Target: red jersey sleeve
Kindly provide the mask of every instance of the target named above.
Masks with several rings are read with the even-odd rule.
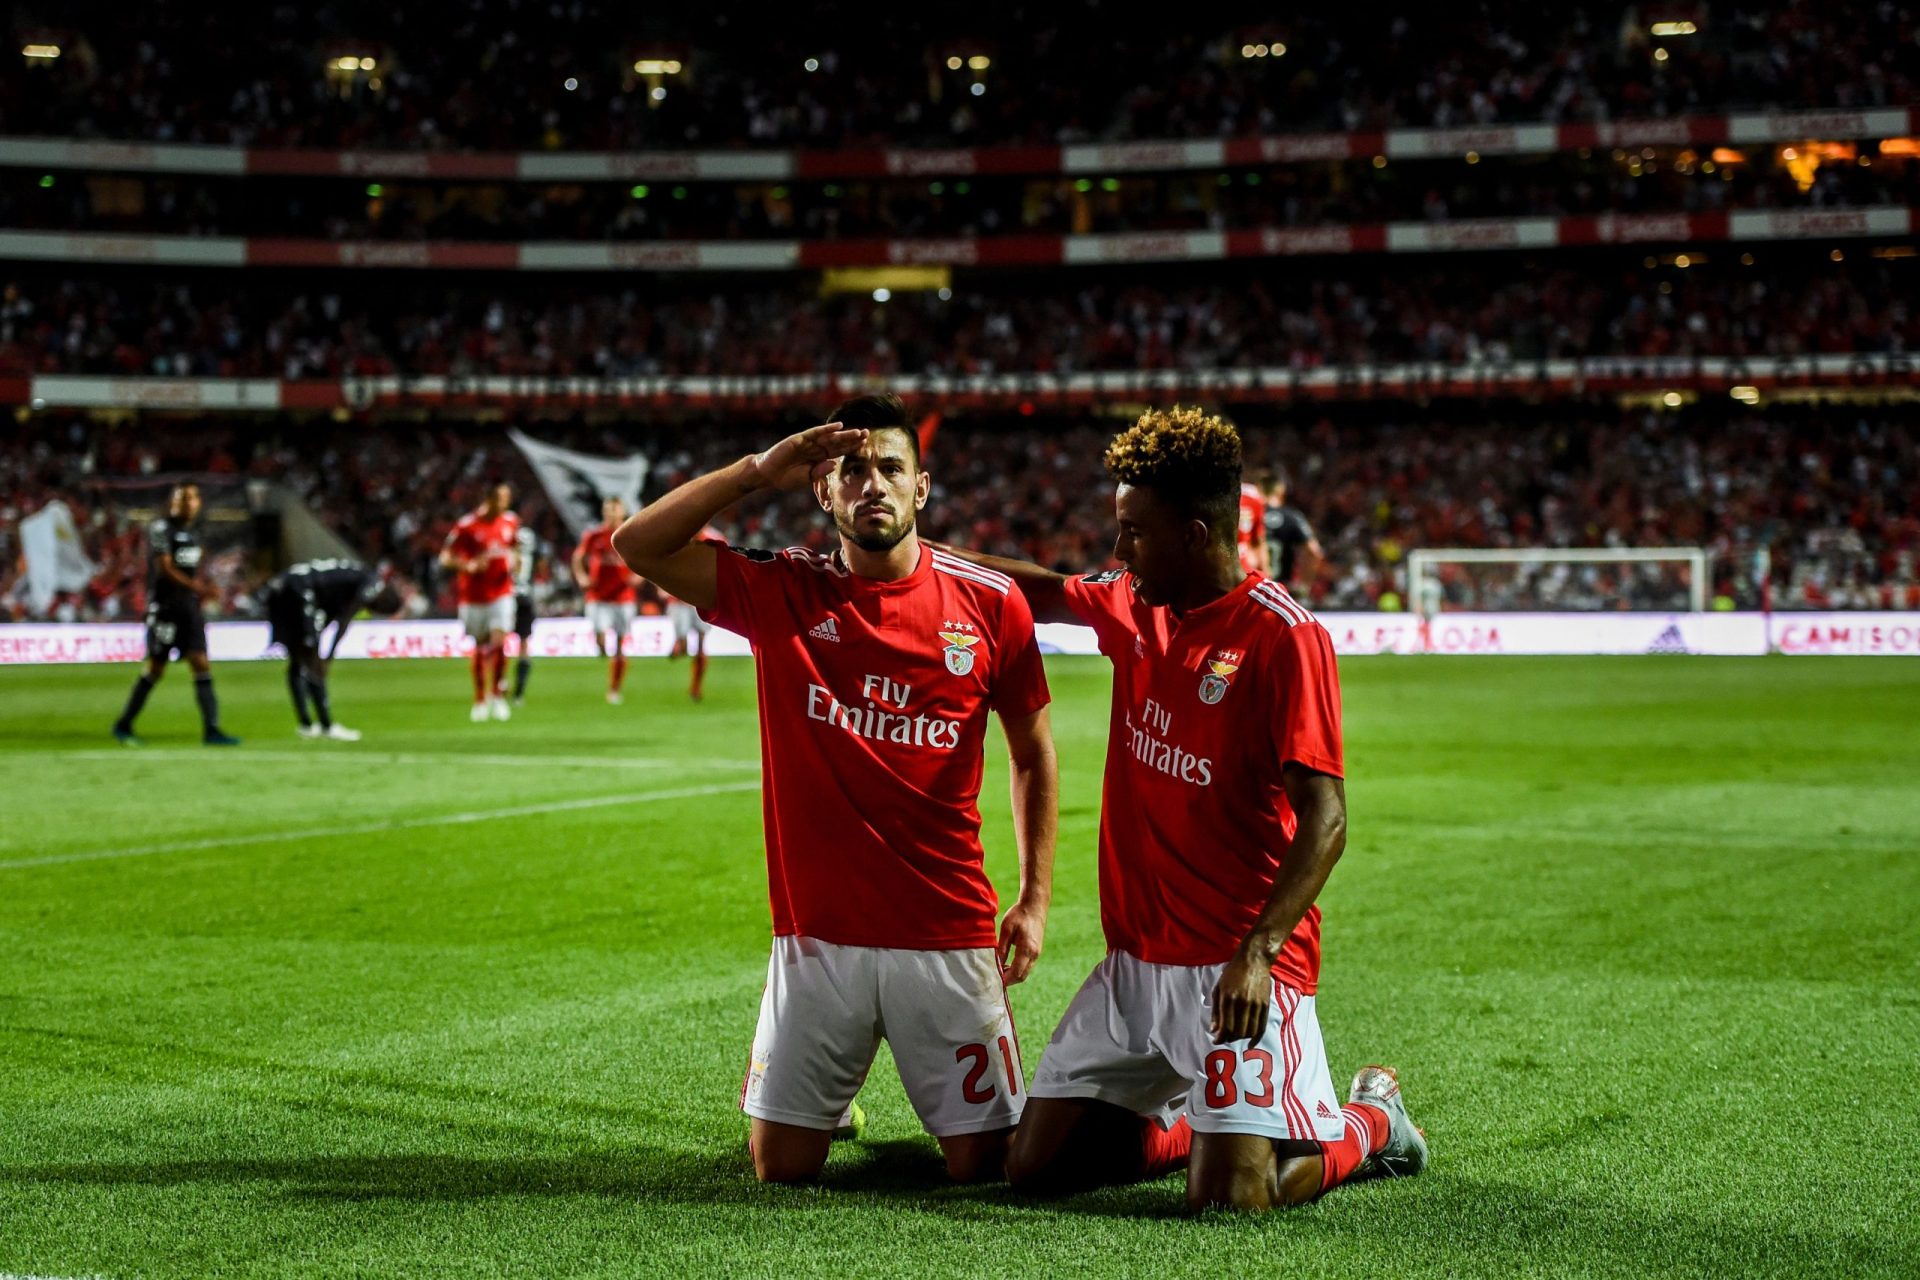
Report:
[[[998,667],[991,695],[991,708],[1005,719],[1019,719],[1030,715],[1050,703],[1051,697],[1028,603],[1016,588],[1007,593],[1001,614],[996,649]]]
[[[1098,573],[1069,577],[1064,584],[1065,597],[1069,606],[1082,621],[1096,632],[1101,652],[1111,658],[1126,652],[1134,634],[1131,614],[1132,592],[1124,570],[1110,570]]]
[[[716,545],[716,597],[713,606],[700,610],[702,617],[755,643],[773,637],[767,634],[768,622],[787,614],[783,576],[784,558],[775,552]]]
[[[1314,771],[1344,778],[1340,693],[1335,655],[1329,633],[1317,621],[1288,628],[1278,643],[1272,669],[1272,714],[1269,718],[1278,766],[1296,762]]]

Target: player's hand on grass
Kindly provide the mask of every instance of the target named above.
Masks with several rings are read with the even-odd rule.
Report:
[[[1225,968],[1213,992],[1210,1030],[1215,1043],[1229,1043],[1243,1040],[1256,1041],[1264,1034],[1269,1014],[1273,982],[1269,965],[1243,951],[1238,951]]]
[[[853,453],[865,444],[868,434],[866,429],[845,427],[838,423],[829,423],[789,436],[753,458],[752,473],[760,487],[787,490],[803,488],[830,472],[838,458]]]
[[[1044,905],[1029,903],[1023,900],[1008,911],[1001,922],[997,952],[1001,960],[1006,983],[1010,985],[1025,981],[1042,951],[1047,911]]]

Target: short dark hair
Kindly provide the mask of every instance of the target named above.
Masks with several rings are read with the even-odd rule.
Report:
[[[1169,410],[1149,410],[1111,442],[1105,454],[1106,467],[1116,482],[1149,489],[1187,518],[1200,518],[1208,524],[1216,541],[1232,543],[1237,536],[1243,448],[1236,429],[1225,418],[1206,414],[1200,408],[1176,406]]]
[[[917,427],[910,421],[909,413],[902,399],[895,393],[875,393],[851,398],[842,402],[825,418],[826,422],[839,422],[845,427],[871,430],[888,429],[899,430],[906,435],[916,469],[921,465],[920,445]]]

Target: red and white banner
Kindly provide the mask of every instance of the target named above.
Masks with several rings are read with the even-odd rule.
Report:
[[[90,624],[30,624],[0,625],[0,666],[87,662],[134,662],[145,658],[143,625],[136,623]],[[351,625],[336,656],[345,659],[455,658],[471,653],[472,644],[458,621],[447,619],[369,620]],[[261,621],[221,621],[208,624],[209,657],[215,661],[243,661],[285,657],[281,650],[268,648],[269,625]],[[534,657],[597,657],[588,620],[576,617],[538,618],[529,646]],[[673,645],[672,623],[659,616],[637,618],[623,648],[632,657],[667,657]],[[708,652],[717,656],[739,656],[751,653],[746,640],[715,627],[708,636]],[[509,638],[509,652],[518,653],[518,638]]]
[[[1325,613],[1318,615],[1342,656],[1389,654],[1498,655],[1680,655],[1755,656],[1768,653],[1920,656],[1920,612],[1763,614],[1755,613],[1449,613],[1427,620],[1405,613]],[[136,662],[144,657],[143,628],[138,624],[0,624],[0,666],[103,662]],[[471,652],[471,643],[454,620],[366,621],[352,625],[338,656],[355,659],[456,658]],[[259,660],[283,656],[267,646],[268,628],[264,622],[214,622],[208,628],[210,657],[216,661]],[[595,657],[591,633],[584,618],[538,619],[531,643],[535,657]],[[1043,623],[1035,629],[1044,653],[1076,655],[1098,654],[1097,642],[1090,628]],[[671,625],[664,618],[644,617],[636,620],[625,649],[633,657],[666,657],[672,645]],[[717,628],[709,635],[709,652],[719,657],[750,654],[746,640]]]
[[[1544,154],[1584,149],[1767,144],[1811,140],[1859,140],[1920,134],[1920,108],[1758,113],[1564,124],[1510,124],[1376,132],[1275,135],[1219,140],[1148,140],[1119,143],[932,149],[902,149],[452,153],[432,151],[330,151],[0,137],[0,166],[199,174],[516,181],[769,181],[871,177],[963,177],[982,174],[1101,175],[1343,160],[1381,155],[1393,160]]]
[[[1831,240],[1910,235],[1920,224],[1920,211],[1903,207],[1517,218],[1286,228],[1061,235],[1045,234],[913,239],[544,242],[414,241],[375,242],[0,230],[0,259],[243,267],[629,272],[818,270],[831,267],[925,265],[1017,267],[1363,254],[1499,251],[1605,244],[1697,244],[1798,239]]]
[[[529,406],[774,409],[800,402],[817,404],[882,388],[951,409],[1001,407],[1063,409],[1103,403],[1196,398],[1231,403],[1345,402],[1392,399],[1540,397],[1640,391],[1721,397],[1740,387],[1744,397],[1787,388],[1920,386],[1920,358],[1895,352],[1790,357],[1608,357],[1516,363],[1430,364],[1119,371],[1067,374],[1020,372],[957,377],[911,374],[877,377],[854,375],[559,377],[529,376],[388,376],[327,381],[278,381],[267,379],[127,378],[87,375],[0,376],[0,404],[48,408],[141,408],[162,411],[243,412],[407,407],[467,408]]]

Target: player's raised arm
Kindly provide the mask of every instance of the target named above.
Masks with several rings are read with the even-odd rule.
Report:
[[[863,446],[868,432],[831,423],[789,436],[768,449],[684,484],[630,517],[612,536],[612,545],[631,570],[699,609],[711,608],[717,599],[716,548],[697,538],[721,510],[756,492],[771,489],[799,489],[830,470],[837,459]]]
[[[1027,561],[988,555],[948,544],[934,544],[964,560],[995,570],[1012,578],[1022,591],[1035,622],[1077,624],[1083,620],[1069,606],[1066,590],[1067,576]]]
[[[1027,715],[1002,718],[1010,759],[1010,787],[1016,844],[1020,868],[1020,896],[1001,921],[998,949],[1009,985],[1025,980],[1041,953],[1050,899],[1057,830],[1058,798],[1057,758],[1051,734],[1049,711],[1045,705]]]

